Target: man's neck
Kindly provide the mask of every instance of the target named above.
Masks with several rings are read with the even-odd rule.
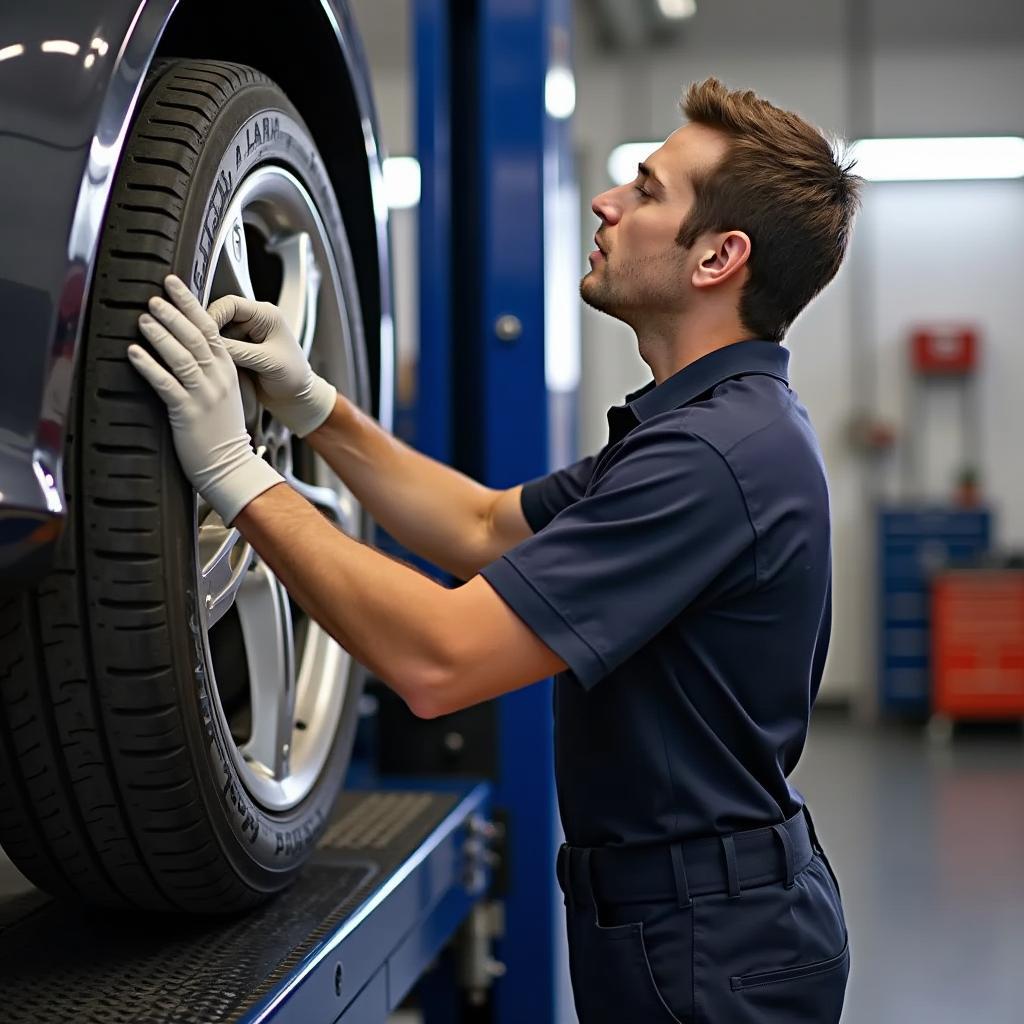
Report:
[[[652,371],[656,383],[659,384],[692,363],[711,352],[751,337],[750,332],[744,328],[737,318],[710,322],[690,316],[683,322],[677,320],[669,324],[651,324],[637,331],[639,354]]]

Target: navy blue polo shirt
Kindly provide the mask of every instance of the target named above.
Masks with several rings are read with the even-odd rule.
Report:
[[[787,382],[789,351],[773,341],[748,340],[709,353],[655,387],[654,382],[608,412],[609,442],[599,453],[524,486],[521,507],[535,534],[483,570],[483,576],[525,623],[569,665],[555,680],[556,781],[566,840],[573,845],[630,845],[723,833],[776,823],[798,812],[803,801],[786,780],[801,754],[828,647],[831,622],[830,496],[820,447],[806,410]]]

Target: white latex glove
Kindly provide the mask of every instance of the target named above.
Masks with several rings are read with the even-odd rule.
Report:
[[[175,305],[155,295],[148,304],[152,315],[144,314],[138,319],[142,333],[166,363],[170,373],[139,345],[130,345],[126,353],[134,366],[167,405],[176,452],[186,476],[228,525],[254,497],[285,479],[253,451],[245,423],[236,369],[220,337],[218,327],[184,283],[172,274],[163,282]]]
[[[228,324],[238,324],[251,340],[247,342],[225,337],[223,343],[234,362],[257,375],[256,396],[272,415],[299,437],[304,437],[322,424],[333,410],[336,399],[336,388],[313,371],[299,344],[284,321],[278,307],[268,302],[258,302],[236,295],[226,295],[211,304],[208,312],[221,330]]]

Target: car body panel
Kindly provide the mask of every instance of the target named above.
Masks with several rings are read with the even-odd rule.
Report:
[[[206,17],[222,5],[203,0],[109,0],[39,0],[0,12],[0,219],[4,239],[0,251],[0,308],[4,323],[4,364],[0,379],[0,587],[28,583],[44,571],[66,515],[62,460],[66,421],[97,248],[112,184],[147,70],[179,12]],[[345,0],[294,0],[312,9],[324,35],[332,37],[335,64],[319,68],[320,76],[345,74],[358,113],[360,144],[368,224],[358,233],[377,247],[374,276],[372,309],[381,316],[377,411],[383,424],[390,426],[393,371],[393,333],[390,303],[387,210],[383,195],[381,155],[365,57]],[[330,149],[332,132],[316,139],[321,150]],[[209,58],[219,58],[211,36]]]

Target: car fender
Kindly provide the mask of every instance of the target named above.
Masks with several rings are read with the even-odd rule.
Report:
[[[44,570],[67,511],[61,468],[65,427],[98,243],[113,181],[146,74],[179,7],[179,0],[104,0],[100,3],[52,2],[12,6],[0,13],[0,216],[4,244],[0,248],[0,313],[3,319],[3,368],[0,374],[0,582],[9,583],[36,577]],[[305,0],[323,15],[350,80],[366,157],[367,223],[360,232],[377,246],[374,310],[380,314],[379,420],[390,427],[394,365],[387,222],[377,125],[365,58],[348,6],[341,0]],[[180,6],[196,10],[199,0],[180,0]],[[218,6],[205,0],[202,11]]]

